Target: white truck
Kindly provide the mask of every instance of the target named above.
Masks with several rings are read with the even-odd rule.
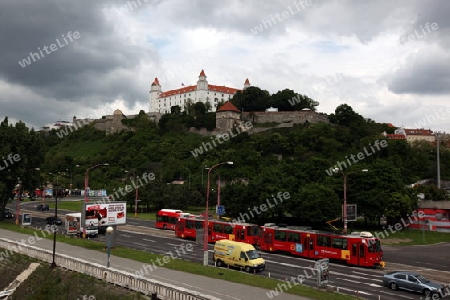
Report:
[[[81,213],[70,213],[65,215],[65,223],[66,233],[70,235],[76,235],[81,236],[83,235],[83,231],[84,229],[81,223]],[[89,237],[94,237],[98,236],[98,220],[96,219],[86,219],[86,225],[85,223],[86,231],[86,236]]]

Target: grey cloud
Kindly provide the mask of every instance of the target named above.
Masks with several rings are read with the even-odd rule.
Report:
[[[450,55],[440,52],[423,50],[412,56],[408,59],[406,64],[397,69],[390,77],[388,84],[388,88],[393,92],[399,94],[446,94],[450,92]]]

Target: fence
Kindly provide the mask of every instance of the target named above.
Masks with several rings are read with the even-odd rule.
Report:
[[[55,254],[55,263],[60,267],[73,271],[85,274],[105,281],[109,283],[129,289],[147,295],[151,295],[152,299],[173,300],[220,300],[217,298],[209,295],[205,295],[194,291],[190,291],[185,289],[155,280],[143,277],[112,268],[107,268],[98,264],[71,257],[61,254]],[[50,251],[3,238],[0,238],[0,247],[43,261],[50,263],[52,262],[52,252]]]

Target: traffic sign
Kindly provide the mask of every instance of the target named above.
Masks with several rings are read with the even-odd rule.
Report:
[[[216,214],[220,216],[223,215],[225,215],[225,207],[223,206],[216,206]]]

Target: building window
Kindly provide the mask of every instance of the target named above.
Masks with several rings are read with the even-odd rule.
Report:
[[[223,92],[222,94],[222,98],[224,96]]]

